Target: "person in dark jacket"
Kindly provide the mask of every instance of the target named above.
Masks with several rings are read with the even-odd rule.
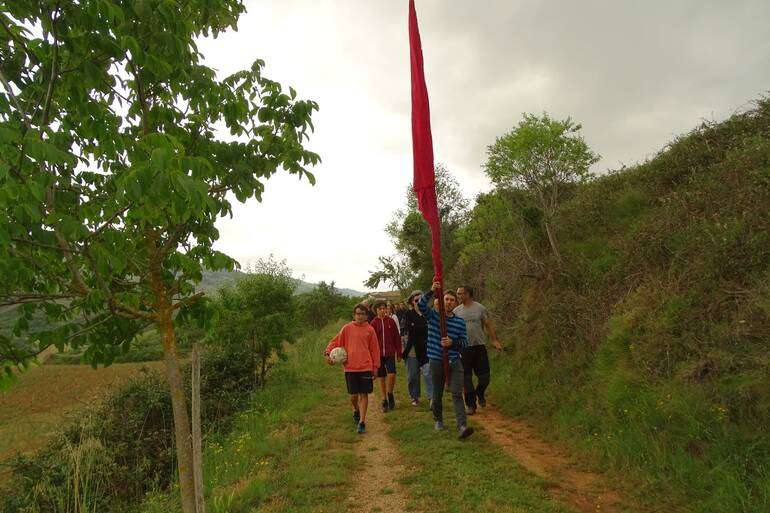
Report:
[[[422,374],[425,384],[426,396],[430,399],[432,395],[432,387],[426,347],[427,341],[427,325],[426,320],[417,307],[418,302],[422,296],[422,292],[416,289],[407,300],[410,309],[406,310],[403,318],[402,331],[405,341],[403,353],[407,369],[407,378],[408,390],[413,407],[419,405],[421,391],[420,374]]]
[[[396,376],[396,360],[402,359],[402,350],[400,332],[395,320],[388,315],[388,308],[386,302],[379,299],[373,306],[377,316],[370,323],[374,329],[377,336],[381,352],[381,365],[376,376],[379,378],[382,395],[381,411],[386,412],[395,408],[394,392]]]

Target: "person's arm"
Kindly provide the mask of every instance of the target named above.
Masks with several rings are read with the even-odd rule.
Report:
[[[369,348],[370,355],[373,363],[372,371],[373,375],[375,377],[380,366],[380,361],[381,361],[379,345],[376,333],[374,329],[370,325]]]
[[[428,319],[431,310],[428,306],[432,300],[434,295],[432,290],[422,296],[418,303],[418,308],[423,315]]]
[[[340,331],[329,343],[324,351],[324,355],[327,361],[327,363],[332,364],[331,360],[329,359],[329,355],[332,350],[337,347],[342,347],[344,344],[344,327]]]
[[[394,319],[391,325],[391,331],[393,340],[395,347],[396,358],[400,361],[403,357],[403,350],[402,343],[400,335],[400,331]]]
[[[447,337],[442,339],[442,346],[448,349],[452,349],[459,352],[463,351],[467,345],[467,333],[464,320],[460,323],[453,323],[452,325],[451,334],[448,329]],[[459,319],[459,317],[454,317]]]
[[[490,318],[486,315],[482,323],[486,332],[489,336],[491,340],[493,345],[498,351],[502,351],[503,347],[497,336],[496,332]]]
[[[458,327],[462,329],[459,330],[459,335],[457,341],[456,340],[457,346],[457,351],[462,352],[467,346],[467,331],[466,324],[463,319],[463,322],[459,323]]]

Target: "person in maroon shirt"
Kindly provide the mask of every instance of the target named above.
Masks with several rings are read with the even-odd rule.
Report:
[[[381,358],[380,366],[377,373],[382,396],[381,410],[385,412],[395,408],[394,392],[396,376],[396,360],[402,360],[402,347],[400,333],[395,321],[388,314],[388,308],[385,301],[379,300],[373,306],[377,315],[371,322],[378,339]]]

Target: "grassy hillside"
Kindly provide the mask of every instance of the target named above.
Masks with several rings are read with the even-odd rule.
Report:
[[[480,198],[462,235],[464,247],[452,279],[478,285],[481,300],[493,308],[510,349],[495,368],[494,397],[507,412],[539,418],[542,428],[582,449],[593,463],[613,468],[619,476],[629,473],[644,484],[639,495],[667,499],[696,512],[770,512],[770,254],[770,101],[762,100],[750,111],[718,124],[705,124],[670,144],[653,159],[641,165],[615,172],[573,189],[560,210],[557,235],[566,261],[560,269],[554,262],[540,227],[518,216],[512,193],[498,191]]]

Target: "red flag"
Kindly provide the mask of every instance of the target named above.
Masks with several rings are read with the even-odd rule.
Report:
[[[442,282],[443,267],[441,258],[440,225],[435,186],[434,158],[430,122],[430,113],[427,89],[424,76],[423,59],[419,30],[415,9],[414,0],[409,1],[409,26],[411,78],[413,158],[414,166],[413,187],[417,198],[418,208],[429,225],[431,233],[431,245],[434,270],[434,281]],[[446,317],[441,288],[437,292],[439,299],[440,333],[441,337],[446,337]],[[446,386],[450,384],[450,374],[448,352],[444,348],[443,355],[443,363]]]
[[[441,281],[443,272],[441,257],[440,234],[440,225],[435,188],[434,160],[430,122],[430,111],[428,97],[423,68],[423,58],[418,24],[413,0],[409,1],[409,25],[411,76],[412,118],[412,131],[414,171],[413,186],[418,202],[418,208],[429,225],[432,236],[432,254],[436,281]]]

